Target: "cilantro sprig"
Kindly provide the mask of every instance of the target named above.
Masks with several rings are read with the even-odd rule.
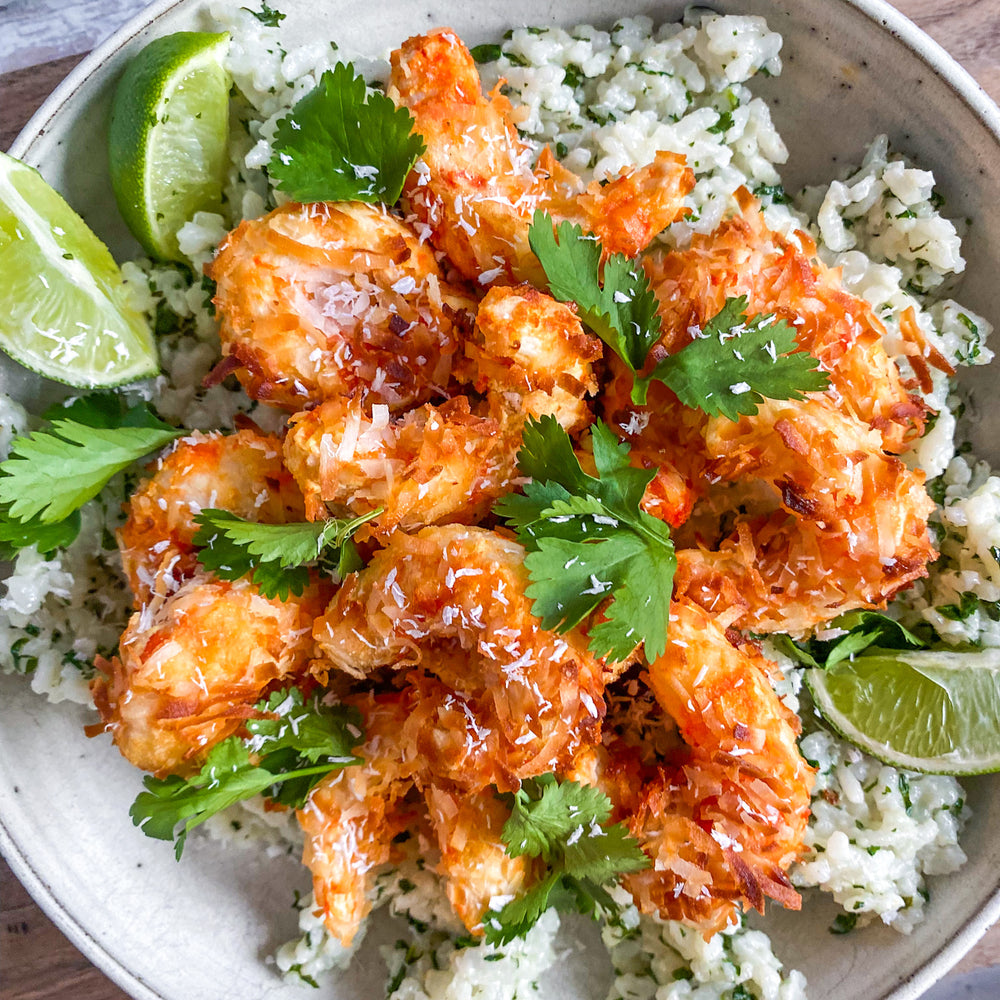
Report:
[[[601,420],[592,427],[593,454],[598,476],[589,476],[581,467],[567,433],[551,415],[526,422],[518,462],[520,473],[531,478],[522,495],[504,496],[493,509],[511,525],[528,552],[525,561],[531,582],[526,591],[544,628],[567,632],[607,601],[603,620],[590,629],[590,649],[595,655],[623,661],[641,641],[650,660],[665,651],[671,593],[676,561],[668,525],[640,509],[640,499],[656,472],[632,467],[628,460],[629,450]]]
[[[755,416],[763,399],[802,400],[805,392],[822,392],[829,384],[828,376],[816,368],[816,359],[806,352],[796,351],[794,328],[772,314],[747,316],[748,297],[727,298],[724,307],[705,324],[699,336],[677,352],[659,361],[647,378],[660,381],[672,389],[684,405],[701,410],[710,416],[721,415],[734,422],[740,415]]]
[[[536,210],[529,232],[529,245],[543,266],[553,298],[577,304],[582,319],[636,374],[644,367],[649,351],[660,337],[660,323],[657,311],[657,302],[641,265],[619,253],[612,254],[604,265],[603,284],[600,279],[601,245],[596,236],[585,234],[578,224],[563,222],[554,230],[552,218],[546,213]]]
[[[787,635],[775,635],[770,637],[782,651],[803,665],[811,667],[827,668],[870,651],[905,650],[925,648],[928,643],[893,619],[880,613],[867,610],[857,610],[840,615],[829,623],[828,628],[846,630],[844,634],[831,639],[811,639],[805,642],[795,642]]]
[[[287,15],[278,9],[270,7],[267,0],[262,0],[262,7],[261,11],[255,11],[246,7],[241,7],[240,9],[248,12],[262,24],[268,27],[278,27]]]
[[[277,186],[296,201],[356,201],[391,204],[398,200],[406,177],[426,147],[421,136],[412,132],[415,122],[407,109],[397,107],[387,96],[367,89],[364,79],[356,74],[352,64],[338,63],[332,71],[325,72],[315,88],[298,101],[288,116],[279,121],[272,145],[274,151],[268,169]]]
[[[335,568],[341,579],[361,565],[351,537],[360,526],[380,514],[382,509],[348,520],[331,519],[326,521],[263,524],[246,520],[226,510],[205,508],[193,518],[200,526],[193,539],[199,562],[221,579],[233,580],[250,575],[264,597],[287,600],[290,592],[300,596],[309,582],[308,566],[321,560]]]
[[[3,540],[14,547],[39,536],[47,547],[75,536],[72,524],[65,524],[58,532],[52,527],[66,522],[82,506],[98,494],[115,474],[122,471],[134,462],[186,433],[160,420],[144,403],[127,409],[118,397],[87,396],[64,408],[48,411],[51,428],[14,439],[7,460],[0,464],[0,503],[3,507]]]
[[[186,779],[175,774],[163,779],[147,776],[144,780],[145,791],[138,795],[129,812],[134,823],[149,837],[175,841],[175,856],[179,861],[190,831],[217,813],[242,800],[263,794],[291,808],[301,808],[314,785],[330,771],[361,761],[352,752],[363,736],[359,712],[345,706],[326,707],[315,699],[307,706],[299,689],[277,692],[254,706],[261,716],[245,721],[246,736],[233,735],[212,748],[198,774]]]
[[[815,357],[797,350],[792,327],[770,314],[747,316],[747,297],[728,298],[723,308],[705,325],[700,336],[644,374],[649,352],[662,335],[656,299],[642,265],[619,253],[609,255],[601,272],[602,246],[595,236],[583,232],[581,226],[564,221],[556,227],[550,215],[536,210],[529,233],[529,244],[542,265],[554,298],[577,304],[583,322],[620,357],[633,373],[632,402],[642,406],[646,401],[651,380],[661,381],[674,391],[684,405],[733,420],[742,415],[754,415],[762,399],[802,399],[804,392],[821,391],[828,386],[828,375],[817,370]]]
[[[650,861],[622,824],[608,824],[612,803],[599,789],[569,781],[559,782],[552,773],[525,781],[519,791],[508,797],[512,810],[500,836],[510,857],[541,858],[548,871],[523,895],[508,902],[501,910],[488,912],[483,919],[485,940],[491,944],[504,944],[523,936],[548,908],[555,907],[563,912],[581,912],[595,917],[599,911],[615,912],[616,906],[604,886],[617,881],[621,875],[648,867]]]

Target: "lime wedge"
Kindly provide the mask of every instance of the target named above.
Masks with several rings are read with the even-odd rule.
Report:
[[[23,365],[47,377],[79,387],[109,387],[157,374],[158,366],[155,343],[145,317],[128,306],[123,278],[109,251],[57,192],[32,168],[0,152],[0,348]]]
[[[112,104],[109,134],[109,155],[112,184],[123,219],[147,252],[157,259],[183,261],[177,242],[177,230],[198,211],[216,211],[220,208],[227,160],[229,78],[222,62],[228,47],[228,33],[180,32],[153,40],[128,65],[117,86]]]
[[[825,670],[809,669],[804,677],[820,714],[842,737],[883,762],[914,771],[960,775],[1000,771],[1000,648],[964,653],[940,651],[890,652],[861,656],[850,662],[845,660]]]

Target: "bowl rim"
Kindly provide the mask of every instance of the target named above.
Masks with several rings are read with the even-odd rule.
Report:
[[[972,112],[1000,147],[1000,109],[977,81],[942,46],[886,0],[838,0],[869,18],[875,29],[886,32],[920,58]],[[136,1000],[167,1000],[105,948],[85,927],[64,909],[57,892],[30,863],[27,853],[15,838],[0,811],[0,852],[12,871],[46,915],[87,959]],[[8,155],[26,161],[35,142],[46,132],[52,119],[73,99],[92,75],[123,47],[173,9],[198,0],[153,0],[89,53],[67,75],[37,109],[11,144]],[[950,970],[1000,917],[1000,881],[979,911],[966,921],[949,939],[932,952],[923,966],[883,996],[880,1000],[917,1000],[928,988]]]

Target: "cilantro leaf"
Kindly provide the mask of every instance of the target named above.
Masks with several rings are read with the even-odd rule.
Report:
[[[305,705],[302,693],[297,687],[286,690],[272,693],[268,699],[256,707],[267,716],[247,720],[245,727],[249,736],[247,744],[250,751],[266,760],[277,751],[292,750],[311,765],[325,760],[346,764],[358,761],[351,750],[361,736],[359,712],[346,706],[320,707]]]
[[[353,537],[347,537],[340,546],[337,555],[336,574],[340,580],[344,580],[346,576],[363,568],[364,564]],[[321,558],[321,566],[324,560]]]
[[[533,601],[532,612],[540,618],[543,629],[565,631],[572,629],[593,611],[614,591],[614,605],[630,563],[642,557],[646,541],[628,528],[604,526],[600,519],[610,520],[603,505],[590,497],[553,505],[546,513],[554,529],[554,534],[537,540],[537,549],[526,556],[525,563],[532,581],[525,592]],[[622,650],[618,659],[624,659],[638,642],[634,641]],[[595,506],[596,512],[578,509]],[[563,534],[572,534],[572,538],[558,537]]]
[[[660,362],[647,375],[639,375],[646,364],[650,350],[662,336],[656,298],[641,264],[615,253],[606,260],[601,281],[601,244],[576,225],[564,221],[555,228],[551,216],[536,210],[529,233],[529,244],[544,269],[553,297],[577,304],[582,321],[605,342],[634,373],[632,401],[644,405],[650,380],[657,379],[673,390],[684,405],[735,421],[741,415],[753,415],[764,398],[802,400],[804,392],[821,391],[828,386],[828,375],[817,370],[815,357],[796,349],[793,329],[771,315],[746,316],[747,297],[728,298],[722,310],[705,325],[702,336]]]
[[[286,18],[286,14],[274,8],[270,7],[266,0],[262,0],[262,10],[258,12],[246,7],[241,8],[249,13],[265,26],[272,27],[277,27]]]
[[[552,773],[523,782],[518,792],[509,797],[512,812],[500,835],[509,855],[542,858],[549,870],[527,892],[506,904],[500,911],[491,911],[483,918],[486,942],[502,945],[524,935],[551,905],[564,912],[579,912],[595,916],[599,910],[614,912],[615,904],[602,885],[616,881],[621,875],[648,867],[650,861],[622,824],[607,824],[612,808],[610,800],[599,789],[569,781],[559,782]]]
[[[806,666],[818,668],[829,668],[846,659],[852,659],[869,649],[886,650],[899,650],[925,648],[928,643],[893,619],[880,613],[867,610],[858,610],[845,613],[832,620],[827,627],[847,630],[847,634],[826,640],[812,639],[804,643],[797,643],[787,636],[772,636],[782,651]]]
[[[470,53],[477,64],[487,63],[498,60],[503,53],[500,44],[494,44],[484,43],[471,48]]]
[[[211,816],[241,800],[260,794],[277,781],[278,776],[252,764],[245,746],[238,738],[232,737],[221,742],[211,750],[199,774],[187,779],[174,775],[161,779],[149,776],[144,779],[145,791],[138,796],[130,809],[130,816],[146,835],[158,839],[175,841],[175,855],[180,859],[188,832]],[[184,828],[175,834],[176,827],[182,823]]]
[[[531,582],[526,591],[544,628],[566,632],[606,602],[605,619],[590,630],[590,650],[597,655],[622,660],[642,641],[648,659],[657,658],[665,649],[675,558],[668,525],[639,509],[643,493],[655,472],[632,467],[628,460],[629,446],[619,441],[602,421],[591,428],[597,478],[583,472],[568,436],[552,416],[527,421],[518,458],[519,470],[533,480],[524,487],[524,495],[503,497],[493,509],[511,525],[528,552],[525,562]]]
[[[605,620],[591,628],[589,649],[597,656],[620,660],[622,650],[634,648],[641,635],[644,642],[646,656],[653,659],[664,653],[669,623],[669,612],[676,561],[667,525],[642,511],[641,518],[652,534],[659,533],[660,544],[647,544],[641,553],[624,567],[615,591],[615,597],[605,610]],[[659,644],[650,637],[663,636]],[[639,632],[639,623],[645,623]]]
[[[510,856],[543,857],[548,863],[557,858],[560,843],[584,822],[604,823],[610,815],[611,801],[597,788],[570,781],[558,782],[554,774],[548,774],[524,782],[521,788],[514,794],[511,814],[502,831],[501,838]]]
[[[111,429],[122,427],[142,427],[154,429],[175,430],[171,425],[161,420],[146,402],[129,406],[123,397],[114,392],[97,392],[73,398],[64,403],[52,406],[42,414],[45,420],[69,419],[89,427]]]
[[[266,718],[247,721],[248,738],[233,735],[211,748],[199,773],[186,779],[174,774],[164,779],[148,776],[144,779],[145,790],[136,798],[129,812],[133,821],[148,837],[175,841],[175,856],[180,859],[188,833],[213,815],[244,799],[264,793],[292,807],[300,806],[317,781],[332,770],[358,761],[349,751],[362,737],[359,714],[342,706],[327,708],[314,701],[308,708],[304,706],[301,692],[291,688],[255,705],[258,712],[278,715],[278,719]],[[287,794],[289,788],[294,788],[295,795]]]
[[[643,367],[650,349],[660,337],[660,323],[657,311],[657,302],[641,265],[620,254],[612,254],[605,263],[603,285],[600,279],[601,245],[595,236],[584,233],[579,225],[563,221],[554,230],[552,217],[536,210],[529,233],[529,244],[541,264],[549,282],[551,295],[560,301],[577,303],[583,321],[636,373]]]
[[[564,862],[567,872],[575,879],[600,885],[616,880],[618,875],[641,870],[649,866],[649,860],[623,824],[603,825],[595,821],[580,833],[577,839],[567,843],[564,850]]]
[[[286,691],[274,693],[260,709],[278,717],[251,719],[244,724],[248,734],[247,743],[251,753],[262,755],[260,763],[270,771],[293,771],[308,765],[323,764],[342,766],[361,761],[351,751],[362,735],[361,716],[355,709],[344,706],[325,707],[314,701],[313,706],[306,706],[298,689],[292,688]],[[273,795],[273,800],[292,808],[300,808],[305,802],[309,792],[318,780],[316,776],[306,774],[286,777]]]
[[[253,581],[265,597],[287,600],[290,592],[300,596],[310,580],[307,565],[316,563],[326,549],[341,549],[359,527],[381,513],[381,508],[350,520],[331,519],[326,521],[265,524],[245,520],[228,511],[205,507],[194,519],[200,526],[194,537],[198,561],[222,580],[234,580],[252,574]],[[345,557],[338,552],[338,566],[355,565],[356,549]]]
[[[763,398],[801,400],[805,392],[823,391],[830,383],[827,374],[818,370],[816,359],[807,352],[797,351],[793,330],[784,320],[776,319],[772,314],[747,316],[747,297],[727,298],[725,305],[703,328],[703,334],[675,353],[659,361],[648,378],[660,380],[673,391],[684,405],[699,409],[710,416],[721,415],[734,422],[741,415],[755,415]]]
[[[406,177],[425,147],[422,137],[412,132],[414,120],[406,108],[396,108],[392,100],[382,94],[368,91],[363,77],[356,75],[352,65],[340,63],[323,74],[317,86],[297,102],[288,116],[279,121],[273,143],[274,152],[268,170],[279,188],[297,201],[356,201],[392,204],[398,200]]]
[[[560,873],[551,872],[522,895],[515,898],[509,902],[499,911],[490,911],[483,916],[485,942],[492,945],[503,945],[524,937],[550,906],[550,896],[562,877]]]
[[[59,415],[51,410],[51,428],[14,439],[8,459],[0,464],[0,503],[8,505],[7,519],[24,522],[36,519],[39,524],[52,525],[65,519],[100,492],[113,476],[150,452],[158,449],[186,433],[162,422],[144,405],[114,413],[114,404],[97,402],[91,396],[72,404]]]
[[[0,558],[11,559],[18,549],[34,546],[40,554],[44,555],[68,546],[75,540],[80,530],[81,522],[79,511],[72,512],[65,520],[52,524],[45,524],[37,517],[24,521],[10,520],[7,511],[1,511],[0,516]]]

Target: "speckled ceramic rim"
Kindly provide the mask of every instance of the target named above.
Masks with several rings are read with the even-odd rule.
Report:
[[[878,29],[888,32],[914,52],[969,107],[1000,147],[1000,110],[976,81],[941,47],[906,17],[883,0],[838,0],[866,15]],[[93,964],[137,1000],[166,1000],[97,942],[82,924],[70,917],[63,908],[56,892],[30,865],[27,853],[13,838],[0,817],[0,850],[13,871],[51,920]],[[53,117],[72,100],[88,78],[126,44],[169,11],[187,0],[156,0],[93,51],[75,67],[34,114],[9,149],[10,155],[27,160],[34,142],[46,130]],[[957,931],[951,939],[934,953],[919,971],[884,996],[881,1000],[915,1000],[956,963],[1000,917],[1000,885],[978,913]]]

